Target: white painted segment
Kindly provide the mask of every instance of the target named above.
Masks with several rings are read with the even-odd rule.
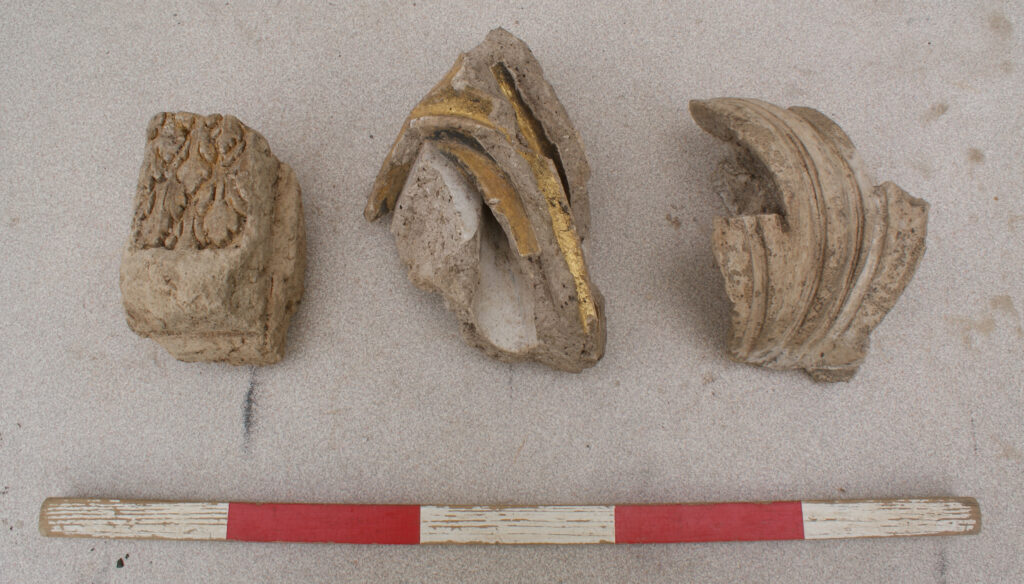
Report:
[[[40,530],[44,535],[70,537],[124,538],[142,538],[184,540],[226,540],[228,517],[228,503],[126,501],[106,499],[59,499],[47,501],[42,508],[40,518]]]
[[[420,543],[499,544],[577,544],[614,543],[614,506],[600,506],[473,507],[423,506],[420,513]]]
[[[958,534],[973,532],[979,528],[977,508],[958,500],[950,499],[906,499],[902,500],[842,502],[802,502],[802,508],[805,539],[820,539]]]

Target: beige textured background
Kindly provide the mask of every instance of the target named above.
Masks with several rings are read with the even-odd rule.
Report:
[[[1024,112],[1024,9],[1018,2],[845,2],[750,6],[720,3],[440,3],[420,1],[332,3],[313,9],[297,3],[182,2],[50,4],[4,2],[0,16],[0,582],[389,581],[1020,582],[1024,577]],[[584,139],[592,169],[593,228],[588,263],[607,300],[609,343],[605,360],[581,376],[497,363],[464,345],[440,300],[409,285],[385,224],[365,224],[360,213],[373,178],[405,115],[455,59],[500,24],[530,44]],[[873,336],[873,351],[853,383],[815,386],[803,373],[770,372],[730,362],[723,353],[728,307],[708,244],[712,216],[725,211],[710,191],[710,174],[722,148],[693,124],[685,107],[689,97],[744,96],[819,108],[847,130],[879,180],[889,179],[932,203],[927,254],[906,293]],[[36,531],[37,508],[45,496],[94,496],[157,498],[420,503],[616,503],[963,495],[980,499],[985,525],[978,537],[880,541],[793,542],[569,548],[405,547],[45,540]],[[288,357],[279,365],[257,369],[178,362],[124,325],[117,274],[149,116],[161,110],[232,113],[265,135],[277,155],[295,168],[304,193],[309,239],[308,291],[290,331]],[[250,433],[243,431],[243,403],[251,385],[254,398]]]

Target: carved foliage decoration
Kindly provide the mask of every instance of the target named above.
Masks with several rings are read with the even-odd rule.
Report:
[[[245,226],[248,205],[247,196],[236,177],[238,161],[246,146],[242,125],[236,118],[217,115],[204,117],[186,113],[157,115],[150,124],[143,171],[148,180],[140,181],[140,197],[144,204],[137,206],[135,220],[135,243],[140,248],[192,249],[223,248],[233,244]]]
[[[182,361],[223,361],[235,364],[270,364],[283,358],[289,321],[302,297],[305,262],[305,234],[300,188],[293,170],[274,156],[265,138],[232,116],[213,115],[207,116],[183,112],[157,114],[150,122],[135,200],[135,213],[121,265],[121,290],[128,324],[137,334],[154,339]]]

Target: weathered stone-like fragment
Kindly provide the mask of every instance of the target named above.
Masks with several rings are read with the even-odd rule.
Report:
[[[589,278],[583,254],[589,225],[589,204],[586,187],[589,171],[579,136],[527,45],[503,29],[496,29],[475,49],[460,56],[451,70],[412,111],[381,168],[364,213],[372,221],[393,210],[391,229],[411,280],[421,288],[441,293],[460,321],[466,342],[503,361],[536,360],[558,369],[576,371],[595,364],[603,354],[605,337],[602,297]]]
[[[265,138],[232,116],[162,113],[151,118],[135,202],[135,214],[129,239],[122,258],[120,281],[128,325],[141,336],[153,338],[182,361],[224,361],[234,364],[271,364],[283,358],[288,323],[302,296],[305,264],[305,235],[300,189],[293,170],[273,156]]]
[[[850,139],[832,120],[814,109],[799,107],[785,109],[757,100],[727,98],[690,102],[692,118],[707,132],[735,146],[736,158],[721,165],[719,177],[725,184],[726,201],[737,215],[715,219],[713,239],[714,253],[726,283],[726,291],[733,305],[729,349],[734,359],[776,369],[804,368],[817,381],[844,381],[850,379],[863,361],[869,347],[869,335],[894,304],[911,279],[925,248],[928,205],[889,182],[874,187]]]

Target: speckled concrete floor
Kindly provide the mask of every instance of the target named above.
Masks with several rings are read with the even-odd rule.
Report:
[[[1024,320],[1024,47],[1024,7],[1013,2],[796,4],[759,8],[726,3],[518,3],[513,7],[416,1],[328,5],[173,2],[80,6],[7,3],[0,14],[0,522],[0,582],[405,581],[1014,582],[1024,580]],[[365,224],[360,213],[373,178],[406,113],[464,51],[502,24],[530,44],[584,139],[592,168],[591,273],[607,298],[609,350],[598,366],[579,375],[498,363],[465,346],[441,300],[409,285],[385,224]],[[709,247],[711,218],[725,210],[711,192],[711,171],[723,148],[691,123],[687,99],[728,95],[817,107],[844,126],[879,180],[890,180],[932,203],[927,254],[906,293],[873,336],[873,351],[853,383],[819,386],[801,373],[771,372],[733,363],[723,355],[728,307]],[[387,548],[307,545],[46,540],[36,532],[37,508],[46,495],[156,498],[421,503],[609,503],[958,495],[978,497],[985,517],[981,536],[880,541],[790,542],[660,546]],[[287,359],[266,369],[179,363],[125,326],[117,282],[147,120],[159,110],[233,113],[265,135],[277,155],[295,168],[303,189],[309,240],[307,294],[291,329]],[[251,424],[243,425],[246,396],[251,397]]]

